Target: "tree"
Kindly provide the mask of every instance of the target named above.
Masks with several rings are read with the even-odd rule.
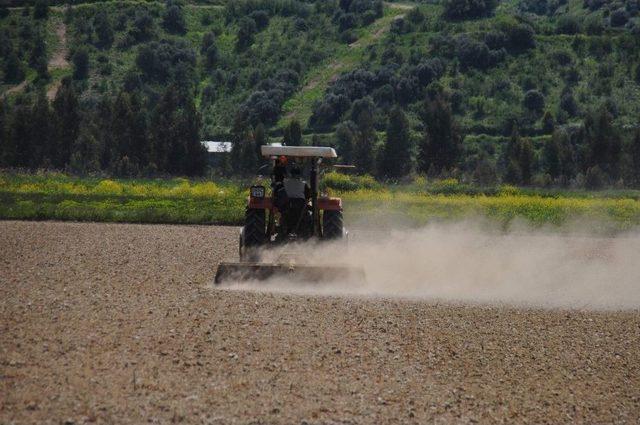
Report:
[[[206,151],[200,141],[201,114],[197,111],[193,96],[183,100],[184,104],[180,118],[180,131],[185,148],[185,157],[183,161],[183,168],[181,171],[188,176],[198,176],[204,173],[206,165]]]
[[[73,147],[73,153],[71,154],[69,167],[72,172],[78,174],[84,174],[99,171],[100,167],[100,163],[99,159],[100,153],[100,144],[96,135],[97,131],[92,123],[87,122],[82,125],[77,139]]]
[[[336,145],[338,149],[338,154],[341,158],[343,163],[348,164],[352,164],[354,159],[354,145],[355,135],[357,130],[355,124],[351,121],[346,121],[339,124],[336,128],[335,136],[336,138]]]
[[[620,27],[625,25],[629,20],[629,13],[623,8],[619,8],[611,13],[610,18],[610,23],[612,27]]]
[[[76,80],[83,80],[88,77],[89,69],[89,56],[87,50],[84,48],[80,48],[72,55],[72,60],[74,67],[73,78]]]
[[[130,34],[136,42],[140,42],[149,40],[154,37],[155,33],[155,24],[153,19],[148,12],[144,11],[139,11],[136,15],[134,20],[132,29],[130,30]]]
[[[205,65],[207,69],[211,70],[217,64],[218,60],[218,49],[216,44],[216,40],[214,32],[209,32],[204,35],[201,45],[200,52],[205,58]]]
[[[505,170],[504,179],[507,183],[514,184],[520,184],[529,185],[531,182],[534,157],[534,152],[530,140],[521,138],[517,127],[514,127],[511,137],[503,154],[503,161],[506,165]]]
[[[8,137],[10,141],[8,145],[8,150],[5,154],[8,160],[8,165],[15,167],[29,167],[31,159],[33,155],[33,148],[30,135],[31,125],[31,121],[30,106],[25,95],[21,95],[16,99],[12,109],[12,118],[9,126]]]
[[[48,15],[48,8],[49,8],[47,0],[36,0],[34,7],[33,14],[34,19],[42,20],[47,19]]]
[[[55,132],[56,146],[56,153],[53,161],[53,165],[61,169],[68,164],[73,146],[77,138],[79,129],[80,115],[78,100],[77,96],[73,87],[72,82],[69,78],[63,78],[59,89],[53,102],[53,120]]]
[[[615,179],[619,177],[620,171],[621,149],[621,140],[619,135],[613,124],[613,118],[606,108],[602,107],[599,111],[590,113],[586,116],[583,124],[582,133],[583,144],[587,147],[587,152],[583,169],[587,170],[598,165],[598,170]]]
[[[444,7],[444,15],[447,19],[454,20],[460,20],[480,17],[490,15],[497,5],[497,0],[446,0]]]
[[[108,49],[112,46],[114,39],[114,32],[111,23],[107,14],[104,10],[100,10],[96,15],[94,19],[94,25],[97,36],[96,46],[102,49]]]
[[[474,171],[472,177],[474,183],[483,187],[494,185],[497,181],[497,177],[495,167],[493,163],[489,159],[484,151],[480,155],[478,160]]]
[[[288,146],[301,146],[302,142],[302,131],[300,123],[295,119],[293,119],[284,130],[283,143]]]
[[[257,29],[258,30],[260,31],[264,29],[268,26],[269,22],[269,15],[267,11],[263,10],[257,10],[250,13],[249,16],[251,18],[255,21]]]
[[[30,66],[36,70],[40,79],[49,79],[48,68],[48,64],[46,50],[46,43],[43,35],[41,31],[38,31],[35,37],[33,47],[29,58],[29,62]]]
[[[640,186],[640,130],[637,129],[634,134],[634,136],[629,147],[630,171],[629,181],[637,187]]]
[[[429,172],[432,167],[439,174],[444,171],[452,169],[457,163],[461,148],[462,139],[456,122],[453,117],[450,104],[443,93],[439,92],[428,96],[423,105],[423,113],[422,120],[425,131],[419,145],[418,158],[418,170],[424,173]]]
[[[169,0],[166,5],[165,11],[163,15],[163,26],[169,33],[176,34],[184,34],[186,31],[186,25],[183,14],[182,8],[180,5],[176,4]]]
[[[556,178],[560,176],[561,172],[561,148],[558,139],[554,133],[554,136],[547,140],[544,145],[543,150],[542,156],[543,168],[545,172],[549,174],[552,178]]]
[[[111,151],[110,155],[114,164],[123,165],[119,164],[125,156],[127,159],[126,170],[115,168],[117,173],[123,171],[127,174],[136,174],[149,164],[151,149],[148,135],[146,115],[141,101],[139,97],[135,92],[130,94],[124,91],[119,93],[114,102],[111,114],[111,132],[114,141],[110,147]]]
[[[251,129],[247,121],[243,119],[242,114],[237,113],[234,119],[234,123],[231,131],[232,143],[233,141],[231,156],[232,167],[235,172],[239,174],[246,175],[255,172],[260,159],[256,151],[256,143],[254,139],[255,135]]]
[[[373,173],[374,169],[376,134],[373,119],[373,115],[369,109],[362,109],[357,118],[357,129],[354,153],[354,162],[360,173]]]
[[[204,171],[206,164],[206,152],[200,141],[201,115],[196,109],[194,100],[190,92],[178,89],[175,85],[170,85],[164,92],[153,112],[151,119],[152,158],[159,171],[167,172],[172,174],[195,175],[201,175]]]
[[[47,99],[45,90],[41,88],[38,92],[35,100],[31,108],[30,117],[30,129],[29,134],[32,150],[29,165],[31,168],[46,167],[50,167],[53,163],[55,155],[52,122],[52,115],[48,99]]]
[[[24,80],[25,74],[23,65],[13,49],[11,50],[5,59],[4,68],[4,78],[6,82],[13,83],[18,83]]]
[[[253,44],[254,36],[257,31],[256,24],[254,20],[248,17],[242,17],[238,23],[239,27],[237,35],[236,48],[239,51],[243,51]]]
[[[548,111],[546,111],[543,116],[542,119],[542,129],[545,133],[550,134],[551,132],[552,134],[555,129],[555,120],[552,113]]]
[[[265,128],[263,124],[259,123],[254,129],[253,133],[253,137],[255,144],[255,151],[257,156],[261,159],[261,146],[269,144],[269,138]]]
[[[13,160],[13,153],[15,149],[9,136],[7,131],[8,129],[8,120],[9,116],[5,99],[1,97],[0,102],[0,167],[6,167],[10,166]]]
[[[535,90],[528,90],[524,97],[524,106],[531,111],[537,112],[537,113],[541,112],[544,108],[545,104],[545,100],[543,95],[539,91]]]
[[[503,180],[507,183],[517,185],[522,183],[522,171],[519,162],[521,147],[521,138],[517,126],[514,126],[511,136],[504,151],[502,160],[505,165]]]
[[[561,95],[560,104],[560,108],[566,112],[570,117],[576,116],[578,112],[578,106],[573,96],[572,92],[569,88],[565,88]]]
[[[532,145],[530,139],[527,138],[522,140],[519,148],[518,163],[521,172],[522,184],[527,185],[531,184],[533,163],[534,161],[534,153]]]
[[[382,155],[378,164],[378,174],[385,177],[394,178],[405,177],[411,170],[411,138],[409,132],[409,124],[407,119],[401,108],[397,106],[390,111],[388,124],[386,134],[386,139]]]

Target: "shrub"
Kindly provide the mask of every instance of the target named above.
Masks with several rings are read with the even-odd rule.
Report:
[[[514,25],[508,25],[503,28],[503,31],[507,34],[507,38],[509,43],[508,49],[515,52],[527,50],[535,47],[535,32],[530,25],[523,23],[519,23]]]
[[[564,111],[571,117],[577,116],[578,110],[578,106],[575,100],[571,91],[566,90],[561,94],[560,104],[560,108]]]
[[[89,68],[89,56],[87,50],[83,48],[76,51],[73,55],[72,60],[74,67],[73,78],[77,80],[82,80],[88,78]]]
[[[556,33],[561,34],[567,34],[571,35],[576,34],[580,32],[580,23],[577,17],[573,15],[562,15],[558,20],[556,26]]]
[[[600,168],[601,167],[597,166],[597,165],[588,169],[585,178],[585,187],[592,190],[594,189],[598,189],[602,188],[605,184],[607,177],[604,172]]]
[[[589,35],[600,35],[603,33],[604,29],[603,21],[602,17],[598,14],[587,17],[585,20],[585,32]]]
[[[159,42],[152,42],[141,46],[136,57],[136,64],[148,81],[164,83],[168,81],[170,77],[177,76],[192,71],[196,61],[195,53],[186,42],[182,41],[166,40]]]
[[[321,183],[321,189],[324,190],[329,189],[344,192],[360,190],[375,190],[381,187],[372,176],[368,175],[356,176],[342,174],[335,172],[329,172],[323,177]]]
[[[269,14],[264,10],[256,10],[249,14],[249,17],[255,21],[256,27],[258,31],[260,31],[264,29],[268,26],[269,22]]]
[[[444,14],[447,19],[454,20],[461,20],[481,17],[491,15],[497,4],[497,0],[446,0],[444,7]]]
[[[163,27],[169,32],[175,34],[184,34],[186,31],[186,25],[181,7],[175,4],[174,4],[167,7],[164,13],[163,18]]]
[[[488,46],[483,42],[479,42],[472,39],[467,36],[463,35],[457,38],[456,43],[456,55],[462,67],[467,69],[470,68],[485,69],[492,65],[492,58]]]
[[[543,110],[545,105],[545,101],[544,97],[541,93],[536,90],[529,90],[524,97],[524,106],[528,109],[534,111],[539,112]]]
[[[134,20],[132,29],[130,30],[130,34],[136,42],[140,42],[149,40],[154,37],[155,31],[155,24],[153,19],[148,12],[144,11],[139,11],[136,15]]]
[[[241,51],[247,49],[252,43],[253,45],[254,36],[257,31],[256,22],[249,17],[243,17],[239,22],[239,29],[238,29],[236,46],[237,50]]]
[[[47,19],[48,15],[48,1],[46,0],[37,0],[35,3],[34,7],[33,14],[34,19]]]
[[[101,48],[110,48],[114,40],[114,33],[110,22],[107,13],[101,10],[94,18],[94,25],[95,29],[98,39],[95,45]]]
[[[341,15],[338,20],[339,31],[342,32],[353,28],[357,26],[357,21],[355,15],[351,13],[347,13]]]
[[[619,8],[611,13],[610,18],[610,23],[612,27],[620,27],[625,25],[629,20],[629,13],[623,8]]]

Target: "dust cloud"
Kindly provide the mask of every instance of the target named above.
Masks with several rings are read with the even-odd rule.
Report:
[[[406,229],[383,231],[353,230],[349,243],[307,245],[287,248],[287,252],[293,252],[297,262],[318,265],[343,265],[364,270],[366,278],[319,284],[308,284],[280,279],[266,282],[236,283],[230,288],[305,294],[417,299],[494,305],[611,310],[640,308],[640,232],[631,232],[613,237],[591,236],[523,229],[506,233],[487,224],[470,223],[436,224],[419,229]],[[277,261],[282,258],[282,252],[272,251],[263,256],[263,261]]]

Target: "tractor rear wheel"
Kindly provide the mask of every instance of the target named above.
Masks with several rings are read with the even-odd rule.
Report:
[[[323,213],[322,226],[323,224],[323,239],[337,239],[342,238],[344,233],[343,222],[343,215],[342,211],[330,210],[325,210]]]
[[[257,248],[265,244],[267,239],[266,232],[266,213],[264,209],[251,209],[247,208],[245,215],[245,222],[242,235],[243,237],[241,253],[248,254],[250,256],[255,255],[256,248]]]

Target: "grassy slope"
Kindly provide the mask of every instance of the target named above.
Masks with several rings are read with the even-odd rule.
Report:
[[[246,195],[246,183],[226,181],[191,181],[184,179],[160,179],[112,180],[96,178],[79,178],[58,174],[29,175],[4,173],[0,175],[0,219],[45,219],[125,222],[216,224],[240,224],[243,218]],[[506,187],[489,193],[494,195],[465,193],[465,188],[446,181],[428,184],[422,180],[411,185],[396,187],[378,187],[350,191],[330,190],[331,194],[341,196],[345,202],[346,216],[348,222],[372,221],[382,225],[386,223],[402,223],[415,226],[441,220],[483,217],[505,226],[516,221],[523,221],[535,226],[548,225],[559,226],[575,220],[597,223],[601,231],[616,231],[629,229],[640,225],[640,193],[631,191],[602,193],[584,192],[565,193],[536,191],[528,192]],[[328,178],[336,187],[343,187],[345,176],[338,179]]]
[[[552,57],[557,51],[570,52],[582,77],[575,88],[574,95],[582,110],[599,105],[608,97],[614,98],[619,110],[617,124],[634,125],[640,113],[640,86],[630,78],[629,59],[614,53],[598,57],[576,52],[572,49],[573,36],[550,34],[554,31],[556,18],[542,17],[529,17],[537,28],[537,49],[518,55],[511,55],[501,64],[484,72],[474,71],[458,74],[448,73],[442,80],[444,85],[463,94],[463,111],[457,115],[464,128],[469,129],[477,125],[498,130],[508,114],[524,115],[522,101],[526,87],[533,86],[544,93],[548,110],[557,115],[560,95],[564,85],[561,75],[562,67],[555,64]],[[329,36],[319,38],[313,42],[329,53],[329,57],[303,75],[300,89],[285,102],[277,126],[282,126],[294,118],[305,124],[311,114],[314,102],[321,99],[327,87],[342,73],[353,69],[370,59],[366,55],[369,47],[376,46],[379,54],[390,39],[394,39],[394,47],[407,58],[411,49],[418,49],[428,58],[431,37],[437,34],[472,33],[494,29],[498,21],[513,15],[517,9],[515,0],[503,0],[492,18],[452,23],[443,21],[441,17],[442,7],[438,4],[419,4],[427,19],[427,25],[405,35],[393,36],[386,31],[392,20],[414,6],[410,3],[387,3],[384,17],[367,27],[358,29],[359,40],[351,46],[338,43]],[[204,33],[216,27],[221,31],[218,41],[222,56],[233,58],[236,26],[223,23],[223,6],[188,3],[184,8],[188,31],[183,37],[197,51]],[[89,90],[114,90],[120,86],[125,72],[133,67],[136,51],[135,47],[122,50],[115,47],[105,52],[91,50],[92,75]],[[251,90],[230,92],[221,86],[218,97],[212,106],[203,111],[206,127],[216,134],[228,131],[238,104],[243,103]],[[114,18],[124,5],[139,5],[162,11],[162,1],[131,1],[90,3],[74,6],[79,9],[94,10],[98,8],[107,10]],[[272,37],[277,36],[287,27],[287,19],[275,17],[266,30],[257,35],[253,48],[257,58],[264,54]],[[58,48],[54,29],[63,16],[63,7],[52,7],[47,25],[50,54]],[[610,87],[598,84],[596,77],[601,66],[609,62],[614,65]],[[588,16],[580,0],[569,0],[561,11],[580,17]],[[104,54],[112,66],[112,74],[105,76],[97,75],[96,58]],[[198,69],[199,96],[210,79],[200,63]],[[50,88],[71,70],[53,70]],[[609,29],[603,37],[614,42],[621,37],[621,31]],[[204,25],[201,21],[202,14],[211,14],[214,19],[212,25]],[[415,107],[409,107],[411,123],[419,122]],[[495,83],[504,81],[509,83],[507,89],[494,90]],[[26,81],[32,81],[36,75],[30,70]],[[583,40],[594,40],[600,37],[583,35]],[[11,16],[20,16],[21,10],[11,10]],[[168,37],[166,33],[159,27],[159,37]],[[243,78],[242,64],[237,64],[239,74]],[[0,94],[12,86],[0,86]],[[116,45],[123,34],[116,35]],[[73,37],[70,29],[68,36],[70,42]],[[470,131],[472,135],[483,131]]]
[[[283,105],[283,115],[279,123],[280,126],[284,126],[290,121],[294,119],[301,123],[306,123],[311,116],[314,103],[321,99],[326,89],[340,74],[354,69],[363,61],[366,48],[377,42],[388,29],[391,22],[399,16],[403,16],[407,9],[411,7],[405,4],[391,3],[385,10],[384,16],[367,27],[358,29],[358,40],[348,45],[342,45],[337,48],[333,56],[308,74],[303,86],[297,93]]]

